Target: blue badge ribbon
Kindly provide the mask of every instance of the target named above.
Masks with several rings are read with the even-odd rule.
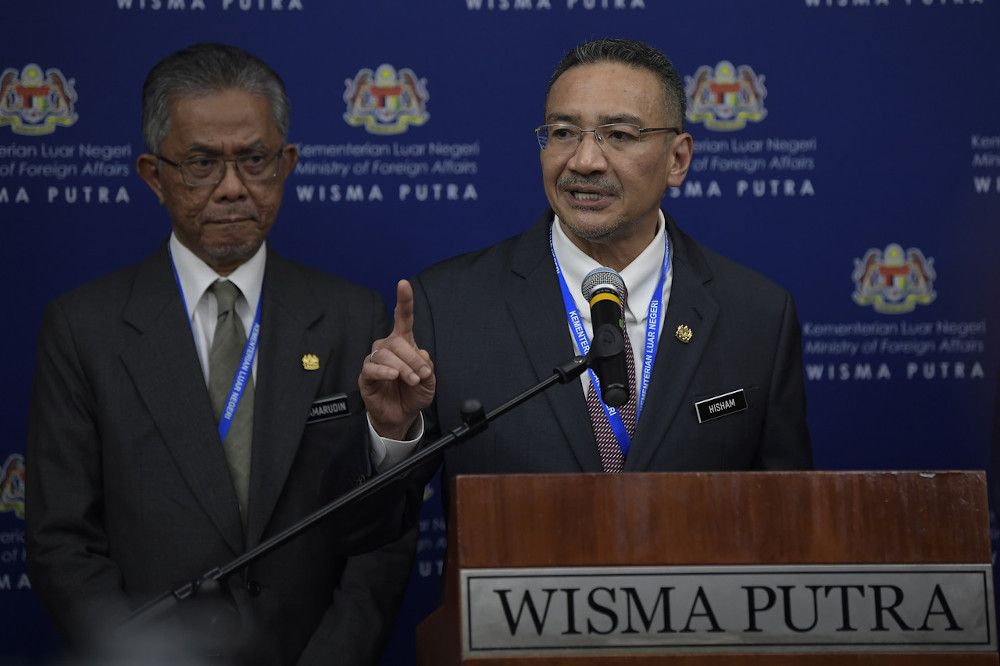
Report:
[[[643,365],[637,402],[637,423],[644,403],[655,359],[661,327],[662,317],[661,309],[663,288],[670,258],[669,238],[664,228],[664,257],[658,283],[649,306],[643,355]],[[590,340],[582,323],[582,319],[567,285],[554,249],[552,228],[550,228],[549,240],[568,321],[581,354],[586,356],[590,349]],[[617,410],[605,404],[598,389],[598,396],[610,424],[624,456],[626,458],[632,441]],[[600,387],[599,381],[592,369],[587,369],[596,390]]]

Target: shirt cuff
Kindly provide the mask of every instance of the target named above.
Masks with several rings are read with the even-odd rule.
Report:
[[[417,430],[414,438],[403,441],[381,437],[375,430],[367,416],[372,464],[377,472],[385,471],[407,458],[416,448],[423,436],[424,426],[422,414],[418,418]]]

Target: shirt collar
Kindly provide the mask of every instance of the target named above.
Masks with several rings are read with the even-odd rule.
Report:
[[[625,311],[627,321],[645,321],[648,315],[649,306],[660,277],[659,273],[663,265],[665,245],[664,238],[666,232],[663,212],[659,211],[657,231],[651,242],[620,274],[625,282],[628,293]],[[583,296],[580,287],[586,274],[602,265],[578,248],[565,233],[559,223],[558,215],[553,220],[553,247],[559,262],[560,267],[578,310],[585,320],[590,321],[590,308]]]
[[[170,233],[169,248],[184,297],[189,319],[193,318],[195,308],[212,282],[223,278],[177,239],[174,233]],[[266,242],[264,242],[255,254],[226,277],[238,287],[246,300],[251,312],[255,312],[261,295],[266,259]]]

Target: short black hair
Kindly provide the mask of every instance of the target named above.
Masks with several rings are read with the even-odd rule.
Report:
[[[665,104],[671,123],[675,123],[683,132],[686,113],[686,93],[680,76],[669,59],[657,49],[647,44],[635,40],[619,38],[602,38],[582,43],[570,50],[559,62],[550,79],[546,90],[545,101],[546,109],[551,89],[560,76],[573,67],[608,62],[622,64],[632,68],[648,70],[659,78],[663,88]]]

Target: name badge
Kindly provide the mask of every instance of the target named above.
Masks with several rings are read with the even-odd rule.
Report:
[[[317,399],[311,406],[309,412],[306,425],[345,417],[351,414],[351,401],[348,395],[343,393]]]
[[[737,390],[694,403],[695,404],[699,424],[714,419],[748,409],[744,389]]]

